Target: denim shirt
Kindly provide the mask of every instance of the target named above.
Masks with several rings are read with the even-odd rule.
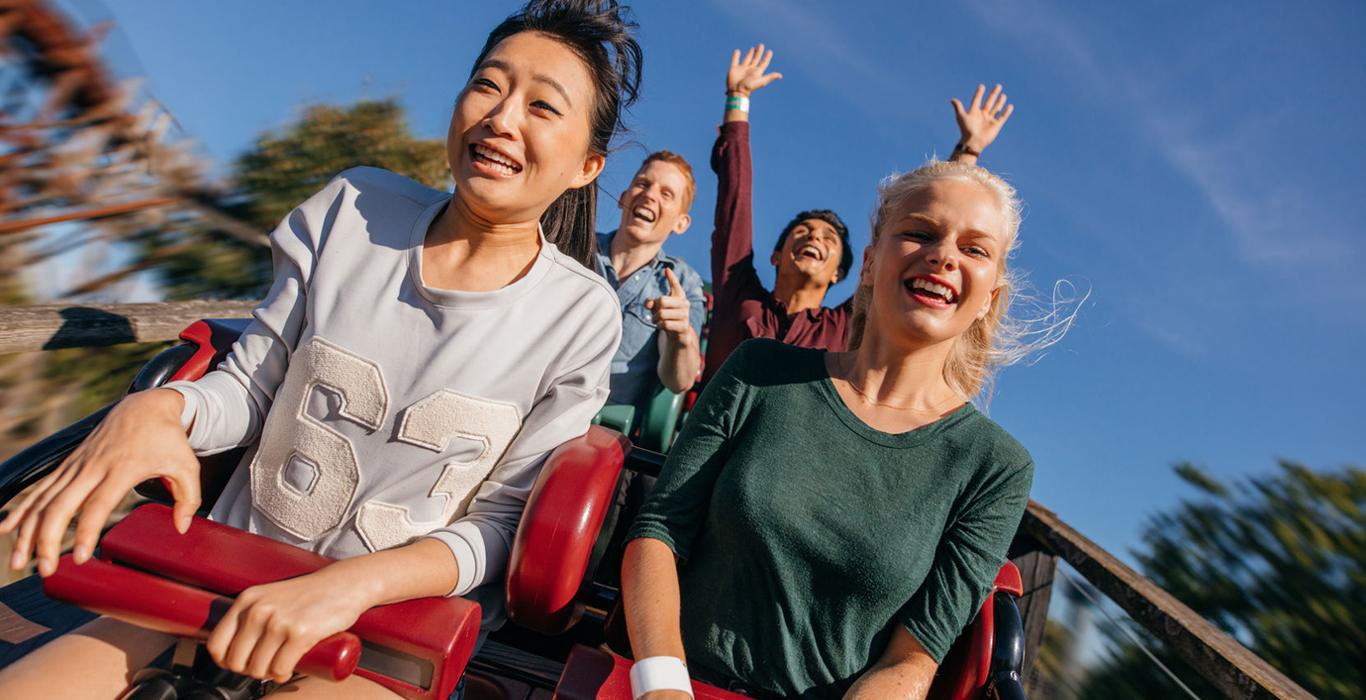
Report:
[[[699,274],[679,257],[665,255],[662,250],[653,259],[625,280],[620,280],[610,258],[610,245],[615,232],[597,235],[596,270],[617,292],[622,311],[623,330],[621,342],[612,361],[609,402],[634,405],[639,409],[649,402],[662,386],[658,376],[659,344],[651,310],[644,305],[647,300],[669,294],[670,286],[664,270],[672,269],[679,280],[690,305],[690,322],[695,332],[700,336],[706,313],[702,279]]]

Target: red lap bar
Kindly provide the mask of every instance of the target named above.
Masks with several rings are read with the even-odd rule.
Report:
[[[51,598],[141,627],[168,634],[205,641],[218,619],[231,605],[232,599],[98,560],[76,565],[69,554],[59,560],[57,571],[43,581],[44,592]],[[361,652],[360,638],[348,632],[341,632],[325,639],[303,656],[295,672],[340,682],[355,671]]]
[[[105,535],[100,546],[100,557],[222,595],[235,596],[247,587],[308,574],[332,562],[331,558],[197,517],[184,536],[174,530],[170,508],[156,503],[139,507]],[[473,650],[481,618],[479,604],[455,597],[420,599],[374,608],[362,614],[350,631],[365,642],[355,674],[380,684],[411,700],[445,700],[457,683]]]

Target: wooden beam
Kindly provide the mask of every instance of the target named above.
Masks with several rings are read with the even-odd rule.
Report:
[[[1024,662],[1022,668],[1022,677],[1028,678],[1043,643],[1056,570],[1057,556],[1040,545],[1034,537],[1022,532],[1017,534],[1011,545],[1008,557],[1021,573],[1023,593],[1017,601],[1024,632]]]
[[[259,301],[187,301],[142,304],[38,305],[0,307],[0,354],[77,347],[96,347],[135,342],[158,342],[176,339],[181,331],[196,320],[207,318],[246,318]]]
[[[1116,603],[1223,693],[1234,700],[1315,700],[1314,696],[1151,581],[1145,578],[1063,522],[1052,512],[1031,500],[1021,525],[1022,529],[1068,562],[1089,582]]]

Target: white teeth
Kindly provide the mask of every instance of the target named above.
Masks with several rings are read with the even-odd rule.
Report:
[[[648,222],[654,222],[656,217],[654,213],[648,209],[643,207],[638,207],[632,211],[632,214]]]
[[[819,260],[823,260],[824,254],[818,247],[807,245],[799,247],[796,252],[799,256],[809,252]]]
[[[911,282],[911,289],[922,289],[942,297],[947,301],[951,303],[956,300],[956,296],[953,290],[946,286],[942,285],[920,278],[914,278]]]
[[[512,174],[520,171],[520,168],[509,158],[488,147],[475,143],[474,148],[475,153],[484,159],[487,165],[498,171],[508,174]]]

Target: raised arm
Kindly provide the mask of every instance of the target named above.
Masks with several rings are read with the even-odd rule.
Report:
[[[754,290],[749,288],[758,283],[752,256],[752,165],[749,141],[748,113],[750,96],[756,90],[780,78],[778,73],[764,73],[772,58],[772,51],[765,51],[762,45],[747,52],[742,61],[740,50],[734,52],[726,78],[727,96],[722,128],[712,153],[712,167],[718,177],[718,191],[712,245],[712,273],[718,301]]]
[[[1007,104],[1007,97],[1002,91],[1001,85],[996,84],[983,104],[985,85],[978,85],[970,106],[966,110],[958,99],[952,99],[961,136],[948,160],[975,163],[981,154],[995,139],[1014,110],[1014,106]]]
[[[750,96],[756,90],[780,78],[780,73],[764,73],[773,55],[761,45],[748,51],[743,58],[738,50],[734,51],[726,80],[727,95],[724,121],[711,155],[711,166],[717,177],[718,188],[711,248],[711,265],[714,301],[710,340],[708,346],[704,381],[708,381],[744,338],[743,322],[739,318],[741,302],[762,299],[769,293],[762,285],[754,265],[752,201],[753,174],[749,137],[748,109]]]

